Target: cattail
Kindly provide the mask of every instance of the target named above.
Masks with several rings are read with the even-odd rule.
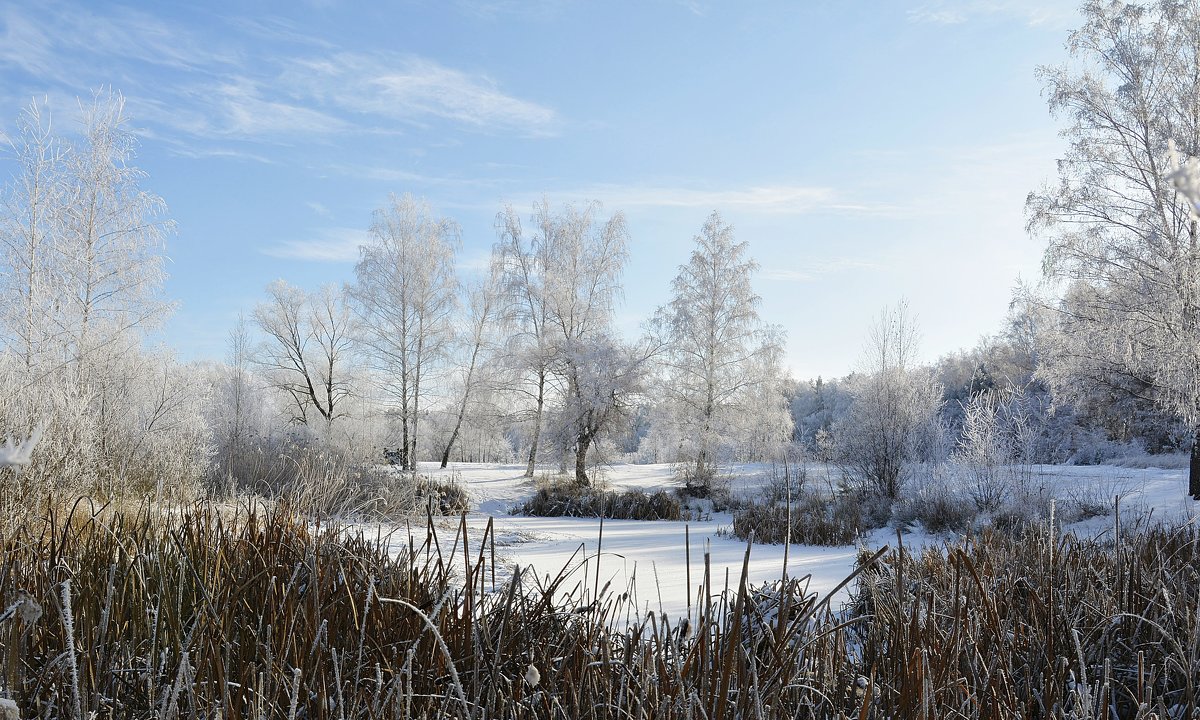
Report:
[[[524,681],[529,687],[534,688],[540,683],[540,674],[536,666],[531,663],[528,667],[524,676]]]
[[[691,631],[691,624],[689,618],[684,618],[679,625],[679,637],[681,641],[689,638]]]

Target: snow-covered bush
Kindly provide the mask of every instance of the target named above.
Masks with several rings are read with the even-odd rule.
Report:
[[[733,509],[732,535],[744,541],[753,537],[755,543],[780,544],[787,542],[803,544],[835,546],[853,544],[868,524],[862,505],[852,494],[839,494],[831,498],[815,492],[805,492],[794,498],[790,507],[785,504],[773,503],[766,504],[752,503],[739,505]]]
[[[206,391],[188,368],[178,364],[166,353],[147,353],[139,350],[111,358],[101,375],[97,374],[91,383],[81,385],[65,372],[52,372],[34,379],[9,355],[0,355],[0,380],[23,390],[0,398],[0,427],[11,428],[17,434],[27,434],[37,427],[44,427],[39,451],[12,485],[24,501],[51,493],[60,498],[84,493],[106,498],[150,496],[187,500],[197,493],[209,458],[208,429],[201,413]]]
[[[1022,475],[1022,466],[1029,464],[1033,430],[1029,414],[1025,412],[1021,393],[1015,389],[1004,391],[992,389],[977,394],[962,406],[962,430],[958,448],[952,456],[953,463],[961,469],[967,480],[967,491],[978,509],[985,512],[997,509],[1009,496]]]
[[[546,517],[601,517],[613,519],[648,520],[686,520],[690,515],[678,498],[671,493],[661,490],[651,493],[633,489],[622,492],[602,489],[573,482],[552,482],[541,485],[533,497],[524,503],[513,508],[512,513]]]
[[[899,526],[906,526],[917,523],[930,533],[960,533],[970,529],[975,523],[979,511],[973,488],[964,489],[945,473],[945,468],[934,468],[927,476],[911,482],[904,497],[892,508],[892,522]]]
[[[944,448],[943,429],[939,419],[942,391],[931,369],[915,365],[916,329],[903,304],[884,313],[870,331],[862,371],[848,379],[847,384],[853,399],[847,411],[833,426],[836,459],[852,481],[889,500],[898,500],[912,464],[930,459]]]

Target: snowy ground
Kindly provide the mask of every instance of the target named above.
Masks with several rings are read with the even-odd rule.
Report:
[[[597,579],[597,547],[599,553],[599,586],[609,583],[612,593],[630,592],[642,611],[664,612],[675,618],[688,614],[689,594],[694,607],[708,556],[713,592],[738,583],[747,543],[717,533],[732,524],[731,516],[719,513],[697,522],[605,520],[603,524],[596,518],[539,518],[509,515],[509,509],[534,493],[536,484],[523,478],[523,465],[457,464],[442,472],[432,465],[419,468],[422,473],[454,476],[469,490],[475,509],[469,521],[476,540],[491,516],[496,530],[498,561],[530,569],[540,577],[555,576],[569,565],[570,576],[563,589],[593,593]],[[1036,466],[1033,477],[1064,505],[1084,499],[1110,507],[1114,496],[1120,495],[1123,523],[1143,518],[1177,521],[1196,518],[1197,504],[1186,497],[1186,470],[1134,469],[1103,466]],[[808,577],[810,589],[823,595],[833,590],[852,570],[859,547],[820,547],[793,545],[787,550],[789,577]],[[603,471],[603,482],[613,489],[638,488],[650,491],[677,486],[671,465],[618,465]],[[751,548],[749,580],[757,584],[782,577],[785,547],[756,544]],[[767,480],[769,469],[762,466],[744,466],[732,469],[731,488],[734,493],[753,497]],[[1078,532],[1101,533],[1112,527],[1112,516],[1092,518],[1069,528]],[[897,542],[895,530],[883,529],[864,539],[863,545],[872,549]],[[905,547],[918,547],[942,541],[918,530],[904,534]],[[810,471],[810,482],[826,482],[823,468]],[[845,589],[833,599],[836,604],[846,597]],[[684,538],[690,537],[690,564]]]

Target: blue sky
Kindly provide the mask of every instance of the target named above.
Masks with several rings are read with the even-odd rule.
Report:
[[[1074,3],[1015,0],[915,2],[598,2],[466,0],[439,2],[110,3],[0,2],[0,128],[8,128],[32,97],[47,97],[58,125],[71,122],[77,98],[105,85],[122,92],[141,139],[137,163],[150,174],[145,186],[165,198],[179,229],[169,240],[168,294],[180,303],[162,338],[185,359],[224,356],[227,331],[277,277],[309,287],[351,279],[356,246],[390,192],[419,195],[463,226],[462,268],[479,268],[495,240],[494,217],[509,202],[526,216],[537,198],[561,202],[595,199],[627,215],[632,243],[620,324],[629,334],[668,297],[669,283],[709,212],[719,209],[763,267],[756,280],[764,318],[787,329],[789,366],[796,377],[841,376],[855,367],[868,326],[883,308],[905,297],[920,320],[926,360],[967,345],[1000,328],[1017,276],[1036,280],[1043,245],[1023,231],[1025,194],[1051,179],[1062,147],[1034,68],[1065,61],[1064,41],[1077,19]],[[0,177],[10,177],[14,164],[0,156]]]

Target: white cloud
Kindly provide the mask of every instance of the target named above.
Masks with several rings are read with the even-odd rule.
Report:
[[[313,212],[322,217],[327,218],[331,218],[332,214],[328,207],[319,202],[313,201],[306,202],[306,204]]]
[[[322,112],[303,106],[265,99],[256,83],[242,77],[214,89],[224,115],[216,119],[218,124],[215,129],[222,134],[241,136],[262,136],[296,134],[328,134],[346,129],[346,122]]]
[[[160,106],[138,116],[194,138],[215,139],[235,137],[280,142],[300,136],[327,136],[347,132],[395,132],[397,123],[420,127],[438,121],[477,131],[536,136],[555,135],[561,120],[552,108],[511,95],[489,76],[448,67],[428,58],[387,52],[359,53],[341,52],[324,40],[305,37],[284,20],[231,20],[233,32],[215,39],[194,35],[190,29],[135,10],[111,8],[102,13],[53,3],[24,7],[0,4],[0,67],[19,67],[39,94],[49,91],[76,95],[119,78],[127,95],[155,96]],[[150,88],[134,80],[144,76],[142,66],[152,66],[165,74]],[[265,39],[292,47],[267,52]],[[27,89],[12,87],[0,94],[23,95]]]
[[[370,236],[369,231],[353,228],[329,228],[319,231],[318,237],[306,240],[289,240],[261,250],[263,254],[274,257],[320,262],[348,263],[357,261],[359,257],[359,247],[369,242]]]
[[[446,119],[479,129],[536,136],[555,134],[559,121],[557,113],[550,108],[503,93],[492,79],[484,75],[469,74],[420,57],[385,54],[340,53],[315,59],[299,59],[282,77],[286,85],[323,103],[352,113],[417,123],[432,117]]]
[[[103,15],[82,8],[43,2],[34,12],[27,8],[23,11],[14,6],[0,7],[0,21],[4,30],[0,37],[0,63],[18,66],[37,77],[69,85],[77,82],[80,57],[104,59],[106,66],[114,57],[158,66],[194,71],[234,62],[237,54],[209,40],[202,42],[187,32],[140,11],[117,7]]]
[[[798,214],[816,213],[883,214],[891,213],[892,207],[881,204],[849,201],[831,187],[783,184],[724,189],[704,189],[655,185],[621,185],[609,184],[585,187],[571,191],[547,193],[552,199],[560,201],[598,200],[607,207],[614,209],[645,207],[668,208],[691,208],[762,213]],[[513,199],[513,205],[527,205],[543,197],[539,195]]]
[[[982,19],[1002,19],[1015,20],[1029,26],[1050,25],[1060,25],[1074,17],[1077,3],[1072,0],[932,0],[909,10],[907,14],[910,21],[917,23],[943,25],[955,25]]]
[[[818,260],[805,263],[798,268],[771,268],[760,271],[759,276],[765,280],[792,282],[812,282],[822,276],[841,272],[850,271],[872,270],[880,268],[880,264],[851,257],[837,257],[823,260]]]
[[[908,18],[914,22],[924,24],[949,25],[960,24],[966,22],[966,15],[960,10],[945,8],[937,8],[926,6],[922,6],[908,11]]]

